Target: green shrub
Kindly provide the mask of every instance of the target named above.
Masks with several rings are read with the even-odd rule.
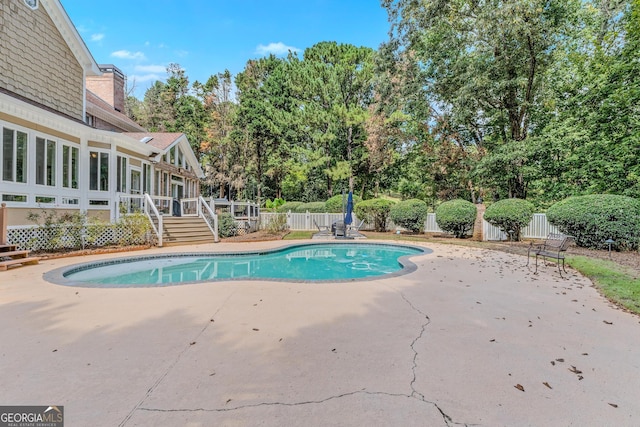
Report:
[[[322,213],[326,212],[325,203],[323,202],[310,202],[308,203],[304,203],[300,205],[296,208],[294,212],[301,213],[305,213],[307,210],[311,213]]]
[[[296,212],[296,208],[303,204],[303,202],[295,201],[290,201],[292,202],[287,202],[283,204],[276,209],[276,212],[281,213],[285,213],[289,211]]]
[[[151,230],[151,224],[148,217],[142,213],[135,213],[127,215],[120,218],[116,226],[122,230],[121,237],[117,243],[122,246],[137,245],[146,243],[148,240],[148,234]]]
[[[339,194],[328,199],[325,203],[326,211],[333,213],[339,213],[343,212],[343,195]],[[362,201],[360,197],[353,195],[353,201],[354,205]],[[346,210],[347,195],[344,195],[344,207]]]
[[[467,232],[473,228],[477,213],[477,209],[475,205],[467,200],[460,199],[456,199],[442,203],[436,210],[435,214],[438,227],[444,231],[452,233],[458,238],[464,238]]]
[[[531,221],[534,211],[534,205],[525,200],[513,198],[511,199],[504,199],[490,205],[486,210],[484,214],[484,219],[492,225],[498,227],[511,238],[516,241],[520,241],[521,229],[527,226]]]
[[[222,213],[218,215],[218,233],[220,238],[223,238],[235,236],[237,233],[237,228],[236,223],[233,216],[229,213]]]
[[[428,214],[428,206],[424,201],[416,199],[409,199],[398,203],[391,207],[390,212],[390,218],[395,224],[410,230],[413,232],[419,232],[424,230],[424,224]]]
[[[286,203],[284,199],[280,198],[274,198],[273,202],[271,199],[267,199],[265,203],[265,209],[272,212],[276,212],[278,208]]]
[[[640,231],[640,201],[629,197],[616,195],[595,194],[591,195],[570,197],[551,206],[547,212],[547,219],[562,232],[574,236],[578,246],[597,249],[605,247],[604,240],[611,239],[615,241],[614,247],[618,250],[634,250],[638,248],[638,235]]]
[[[362,220],[363,219],[368,223],[373,223],[375,231],[386,231],[386,222],[391,208],[395,203],[392,201],[384,199],[368,199],[355,204],[354,211],[357,217]]]

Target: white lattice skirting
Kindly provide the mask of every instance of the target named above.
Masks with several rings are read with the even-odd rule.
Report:
[[[155,244],[156,239],[153,233],[148,232],[140,236],[134,236],[132,230],[116,225],[100,225],[81,227],[74,226],[32,227],[11,228],[7,230],[7,239],[9,244],[15,245],[21,250],[44,251],[52,251],[66,249],[82,249],[88,247],[99,247],[113,245],[121,245],[125,246],[132,245]]]

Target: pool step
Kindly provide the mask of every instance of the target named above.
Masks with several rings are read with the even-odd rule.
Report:
[[[26,250],[17,250],[15,245],[0,245],[0,271],[7,271],[11,267],[15,267],[32,264],[38,264],[40,257],[30,257],[29,255],[30,251]]]
[[[163,245],[167,246],[176,245],[214,243],[214,237],[205,220],[199,217],[165,217],[163,220]]]

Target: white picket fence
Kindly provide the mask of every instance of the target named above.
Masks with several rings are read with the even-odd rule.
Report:
[[[260,212],[260,228],[266,228],[269,222],[278,215],[286,215],[288,225],[290,230],[317,230],[316,226],[330,226],[333,222],[342,220],[342,214],[338,213],[283,213],[268,213]],[[522,237],[543,239],[550,233],[559,233],[559,230],[548,222],[544,213],[536,213],[527,227],[522,230]],[[492,241],[499,240],[507,240],[507,235],[497,227],[493,226],[486,221],[483,221],[483,230],[484,240]],[[433,233],[442,233],[436,222],[434,213],[429,213],[425,222],[424,232]],[[395,230],[396,226],[390,221],[387,224],[387,230]],[[369,224],[365,223],[361,229],[365,230],[374,228]],[[354,216],[354,224],[359,224],[359,220]]]

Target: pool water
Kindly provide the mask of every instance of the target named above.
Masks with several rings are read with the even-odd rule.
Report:
[[[399,259],[403,257],[425,253],[424,249],[416,247],[397,245],[358,243],[299,245],[282,249],[257,253],[205,254],[176,254],[148,257],[126,258],[68,268],[62,274],[63,280],[50,280],[63,284],[75,286],[108,287],[146,287],[219,280],[250,279],[267,279],[293,281],[331,281],[364,279],[396,273],[406,268]],[[414,265],[403,259],[406,265]]]

